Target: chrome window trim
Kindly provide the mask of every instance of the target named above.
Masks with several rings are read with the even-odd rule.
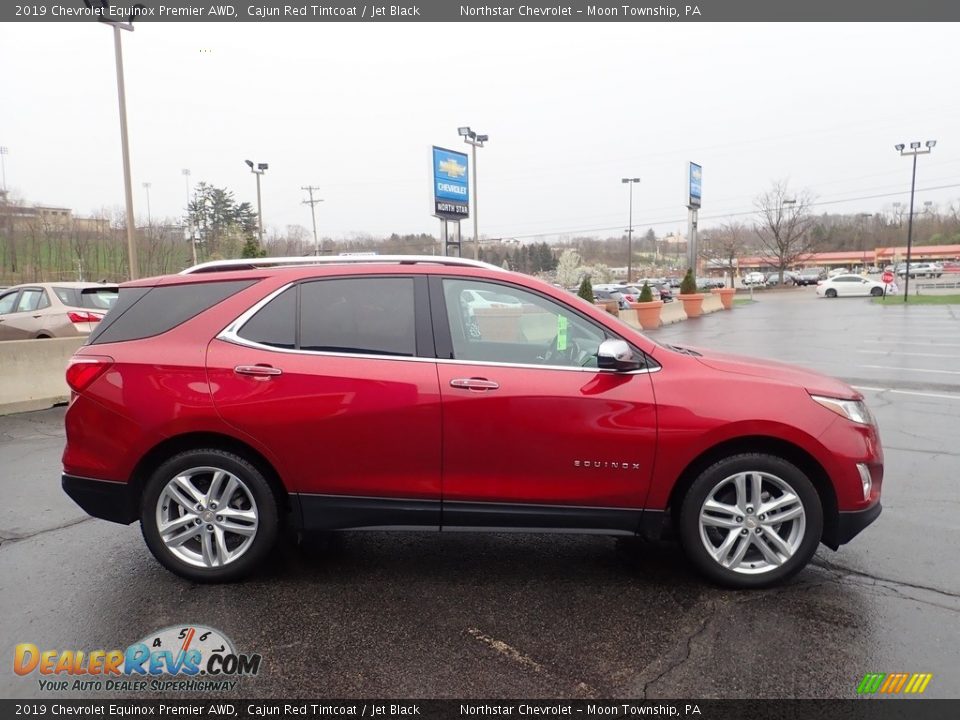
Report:
[[[220,340],[253,349],[285,354],[414,362],[423,362],[454,365],[466,365],[488,367],[509,367],[513,368],[628,375],[652,374],[660,371],[661,366],[658,362],[656,367],[623,372],[610,369],[485,361],[478,361],[410,356],[371,354],[305,350],[289,348],[282,348],[254,342],[241,337],[238,332],[256,313],[272,300],[287,290],[303,281],[298,280],[286,284],[266,296],[248,309],[228,325],[215,338]],[[647,355],[650,360],[657,362],[651,356]]]

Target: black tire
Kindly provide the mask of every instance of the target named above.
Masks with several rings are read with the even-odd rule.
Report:
[[[270,485],[259,470],[243,457],[218,449],[197,449],[180,453],[160,465],[147,482],[141,501],[140,519],[143,537],[152,554],[167,569],[184,578],[197,582],[211,583],[236,581],[250,575],[264,560],[276,543],[279,532],[279,502]],[[228,559],[225,564],[214,567],[192,564],[175,554],[163,541],[158,526],[158,515],[170,505],[158,505],[161,495],[167,486],[176,476],[193,474],[201,488],[205,474],[204,468],[222,472],[239,480],[242,485],[231,495],[237,504],[235,512],[253,512],[256,519],[255,530],[244,540],[242,535],[229,535],[231,541],[237,540],[242,552],[234,559]],[[203,538],[201,534],[195,539],[182,544],[187,550],[201,544]],[[207,518],[211,525],[202,526],[209,530],[214,520]]]
[[[781,583],[803,569],[813,556],[821,539],[823,527],[823,511],[818,493],[807,476],[793,464],[775,455],[750,453],[731,456],[714,464],[702,472],[688,489],[681,503],[678,522],[680,542],[687,556],[700,572],[715,583],[732,588],[749,589],[765,587]],[[761,515],[757,506],[749,516],[738,516],[747,523],[742,530],[726,530],[705,526],[701,533],[701,512],[708,497],[718,492],[726,492],[730,486],[723,484],[740,473],[763,474],[768,489],[777,490],[776,480],[795,495],[803,511],[803,517],[776,525],[763,525],[761,529],[751,531],[759,537],[750,537],[739,571],[725,567],[707,550],[706,543],[722,545],[727,533],[750,534],[746,527],[756,527],[755,519]],[[782,541],[785,532],[788,544],[795,543],[794,553],[780,564],[764,569],[765,561],[757,543],[771,532],[776,532]],[[728,551],[734,554],[742,541],[737,539]],[[769,493],[765,500],[777,498]]]
[[[883,294],[883,289],[881,288],[873,287],[870,292],[871,296],[876,297],[882,296]]]
[[[834,288],[830,288],[825,291],[825,296],[828,298],[836,298],[837,296],[837,292]]]

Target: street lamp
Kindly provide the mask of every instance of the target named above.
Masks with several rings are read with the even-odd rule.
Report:
[[[132,22],[119,22],[100,19],[101,21],[113,27],[116,72],[117,80],[122,156],[124,177],[129,273],[131,281],[138,278],[138,268],[137,251],[134,236],[134,219],[133,198],[125,94],[125,87],[122,55],[121,30],[134,31]],[[88,8],[92,6],[91,0],[84,0]]]
[[[152,227],[152,218],[150,200],[150,188],[153,183],[147,182],[143,182],[141,186],[145,189],[146,195],[148,214],[148,228]]]
[[[190,205],[190,180],[191,170],[185,168],[180,171],[185,178],[186,204],[186,208],[185,233],[190,241],[193,265],[197,265],[197,256],[196,239],[193,226],[191,228]]]
[[[257,195],[258,223],[258,230],[259,242],[261,249],[263,246],[263,227],[262,216],[261,195],[260,178],[268,168],[268,163],[259,163],[255,164],[250,160],[245,160],[252,173],[256,175]]]
[[[489,139],[489,135],[480,135],[475,132],[468,126],[458,127],[458,133],[464,140],[468,144],[472,145],[472,160],[473,210],[474,259],[479,259],[478,216],[477,160],[476,159],[476,151],[477,147],[484,147],[484,145]]]
[[[872,217],[872,213],[860,213],[856,215],[857,221],[857,240],[859,241],[861,252],[861,262],[863,275],[867,272],[866,258],[865,243],[863,235],[863,221],[868,218]]]
[[[633,231],[632,218],[632,212],[633,206],[632,201],[633,189],[633,185],[640,182],[640,178],[622,178],[621,182],[629,185],[629,226],[627,231],[628,239],[628,246],[627,283],[631,282],[632,278],[632,235]]]
[[[904,290],[904,302],[908,302],[908,294],[910,274],[910,266],[912,251],[912,225],[914,210],[915,182],[916,176],[917,158],[918,154],[929,154],[936,144],[936,140],[927,140],[925,144],[925,149],[921,149],[921,142],[915,141],[910,143],[910,149],[906,151],[904,143],[895,145],[895,149],[903,156],[912,156],[912,173],[910,203],[908,225],[907,251]]]

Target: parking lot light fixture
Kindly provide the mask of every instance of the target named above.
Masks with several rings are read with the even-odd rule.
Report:
[[[479,134],[474,131],[468,126],[462,126],[458,128],[458,133],[464,140],[468,144],[472,146],[472,154],[471,158],[472,168],[473,202],[473,210],[472,208],[473,219],[474,259],[479,259],[478,214],[477,162],[476,157],[476,151],[477,147],[483,147],[489,139],[489,135]]]
[[[629,225],[627,231],[628,243],[627,256],[627,282],[629,283],[632,279],[632,235],[633,231],[632,216],[633,202],[632,204],[633,185],[640,182],[640,178],[622,178],[621,183],[629,185]]]
[[[263,246],[263,233],[262,210],[261,197],[260,178],[268,168],[268,163],[255,163],[250,160],[245,160],[252,173],[256,175],[257,199],[258,225],[258,232],[259,244],[262,249]]]
[[[918,141],[911,142],[909,151],[905,150],[903,143],[895,146],[901,156],[912,156],[912,172],[910,202],[908,221],[907,253],[906,260],[904,290],[904,302],[908,302],[911,257],[912,253],[912,224],[914,212],[915,187],[917,160],[918,154],[929,154],[936,143],[936,140],[927,140],[925,149],[920,149],[922,144]]]

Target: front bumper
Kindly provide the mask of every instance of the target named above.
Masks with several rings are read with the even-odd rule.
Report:
[[[123,524],[129,524],[139,518],[134,494],[129,484],[117,482],[99,480],[71,475],[64,473],[62,477],[62,488],[69,497],[91,516]]]
[[[882,504],[878,501],[873,505],[861,511],[839,511],[836,528],[829,531],[825,528],[822,542],[835,551],[842,545],[849,542],[879,517],[882,511]]]

